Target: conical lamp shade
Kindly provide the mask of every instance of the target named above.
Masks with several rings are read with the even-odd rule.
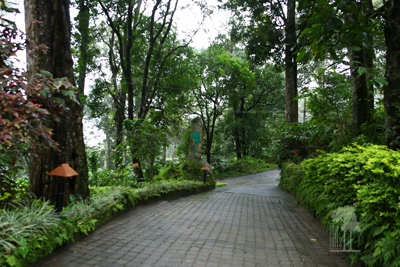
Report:
[[[201,168],[201,170],[208,171],[210,171],[210,168],[207,166],[205,166]]]
[[[68,163],[64,163],[66,164],[61,164],[60,166],[53,170],[49,173],[47,174],[50,175],[64,177],[69,177],[78,175],[78,173],[73,169],[72,169]]]

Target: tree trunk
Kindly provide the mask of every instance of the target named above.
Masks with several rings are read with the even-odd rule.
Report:
[[[105,156],[104,165],[103,167],[106,169],[112,169],[112,165],[111,152],[110,154],[111,148],[111,141],[110,137],[109,130],[106,131],[105,148],[105,153],[104,158]]]
[[[367,98],[369,114],[368,115],[368,119],[372,118],[373,111],[375,107],[374,104],[374,95],[375,95],[373,83],[371,82],[373,78],[373,70],[374,60],[372,55],[366,51],[364,53],[364,59],[365,65],[367,69],[366,76],[367,90],[368,98]],[[368,85],[369,81],[371,83]],[[369,37],[372,38],[372,37],[373,36]]]
[[[235,150],[237,159],[243,158],[241,153],[242,149],[241,148],[241,144],[240,140],[238,127],[237,124],[238,116],[236,108],[234,106],[233,111],[233,119],[235,123],[234,126],[233,130],[233,134],[235,145]]]
[[[248,155],[248,150],[247,145],[246,132],[244,127],[242,127],[241,132],[241,141],[242,153],[243,157],[249,156]]]
[[[84,94],[85,81],[87,72],[88,53],[87,52],[89,40],[89,8],[86,3],[86,0],[79,0],[79,12],[78,16],[79,20],[78,29],[80,33],[80,44],[79,48],[80,52],[79,71],[78,84],[78,89],[81,94]]]
[[[368,93],[368,102],[370,113],[371,119],[374,108],[374,95],[375,95],[373,83],[371,82],[373,78],[374,60],[375,57],[373,47],[369,50],[365,49],[364,54],[364,59],[365,65],[367,69],[366,76],[367,87]],[[375,11],[374,8],[372,0],[367,0],[366,5],[366,11],[367,17],[371,17]],[[372,34],[373,33],[366,33],[368,34],[368,38],[372,44],[374,42],[374,38]],[[367,25],[369,22],[369,20],[367,20]],[[370,85],[367,84],[370,82]]]
[[[213,126],[211,121],[211,117],[213,117],[208,115],[206,117],[202,116],[202,118],[203,128],[206,135],[205,154],[206,154],[207,162],[208,163],[210,164],[211,160],[211,152],[213,136]]]
[[[172,153],[172,162],[175,162],[176,153],[177,149],[177,137],[175,137],[174,140],[174,147]]]
[[[239,136],[239,132],[237,128],[235,127],[233,134],[234,134],[235,147],[236,155],[237,159],[241,159],[242,158],[242,154],[241,143]]]
[[[384,87],[384,104],[386,113],[385,126],[385,132],[386,144],[393,149],[400,149],[400,112],[399,108],[400,98],[400,2],[396,0],[387,1],[387,12],[385,20],[384,36],[387,48],[386,57],[386,71],[385,76],[389,85]]]
[[[115,113],[114,117],[115,125],[115,130],[116,150],[117,156],[115,160],[115,167],[117,168],[121,165],[122,161],[122,155],[119,155],[119,154],[121,150],[120,146],[122,145],[123,141],[123,123],[125,119],[125,102],[118,101],[114,101],[114,105]]]
[[[210,163],[211,161],[211,152],[212,142],[210,141],[209,134],[207,134],[206,149],[206,153],[207,163],[211,164]]]
[[[163,152],[162,156],[164,163],[167,159],[167,146],[163,146]]]
[[[298,101],[294,99],[297,97],[297,67],[296,58],[294,54],[294,48],[296,44],[295,12],[295,0],[288,0],[287,7],[287,20],[285,26],[286,43],[285,50],[285,95],[286,113],[285,115],[287,124],[294,123],[298,122]]]
[[[243,97],[241,98],[240,109],[240,117],[241,137],[240,137],[242,153],[241,153],[243,157],[246,157],[248,154],[247,142],[246,133],[246,129],[244,125],[246,119],[245,106],[245,98]]]
[[[359,68],[365,66],[365,60],[364,49],[357,51],[351,50],[349,51],[350,65],[352,85],[352,107],[353,115],[352,113],[353,125],[353,135],[358,136],[361,132],[361,128],[362,124],[366,123],[370,117],[371,112],[370,107],[369,93],[368,91],[366,74],[359,75]]]
[[[82,126],[82,109],[80,105],[64,97],[67,109],[61,116],[60,120],[52,120],[48,122],[49,128],[53,129],[53,139],[59,143],[59,151],[50,150],[34,151],[37,156],[31,156],[29,168],[30,186],[30,190],[38,197],[55,201],[56,193],[56,183],[55,178],[46,174],[63,163],[69,163],[73,169],[77,171],[79,175],[75,176],[68,180],[66,187],[66,195],[71,194],[78,195],[85,198],[89,195],[88,180],[88,170]],[[25,15],[27,38],[28,43],[44,44],[49,48],[47,54],[40,54],[33,50],[31,45],[27,47],[27,55],[28,71],[34,73],[41,69],[51,72],[55,78],[66,77],[74,85],[73,66],[70,43],[69,12],[69,5],[68,0],[56,0],[52,1],[38,0],[25,0]]]
[[[121,165],[122,161],[122,154],[120,146],[122,145],[124,136],[123,131],[123,123],[125,119],[126,98],[126,94],[124,90],[118,84],[118,74],[120,70],[118,63],[116,63],[114,52],[115,40],[115,34],[113,31],[110,40],[110,45],[109,56],[108,61],[109,59],[109,64],[112,76],[111,78],[114,89],[113,100],[113,107],[115,111],[114,115],[115,129],[115,140],[116,140],[115,144],[116,148],[115,151],[117,154],[115,158],[115,167],[117,168]]]
[[[360,50],[350,49],[349,48],[350,69],[352,85],[352,107],[353,133],[355,137],[361,134],[361,126],[371,120],[374,94],[372,86],[368,86],[368,80],[372,79],[373,58],[372,57],[373,51],[369,51],[355,35],[352,45],[360,48]],[[360,6],[360,12],[367,17],[373,12],[372,1],[367,1],[364,6]],[[353,20],[357,20],[357,16],[354,14],[350,14],[353,16]],[[371,34],[368,34],[368,38],[372,43],[372,38]],[[365,68],[366,72],[360,72],[360,68]],[[368,24],[365,23],[364,27],[368,29]],[[345,13],[345,21],[349,15]]]

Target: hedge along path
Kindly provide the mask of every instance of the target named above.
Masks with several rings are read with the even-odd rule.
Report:
[[[53,254],[35,266],[201,266],[346,266],[345,260],[328,252],[328,240],[319,223],[297,205],[295,199],[278,188],[279,170],[274,170],[262,173],[223,180],[229,185],[210,192],[190,196],[170,201],[161,201],[145,206],[141,206],[114,219],[104,225],[87,237]]]

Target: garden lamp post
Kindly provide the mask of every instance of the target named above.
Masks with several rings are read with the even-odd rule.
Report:
[[[207,166],[205,166],[200,169],[204,171],[204,181],[202,182],[206,183],[207,173],[209,170],[210,172],[210,168]]]
[[[73,169],[72,169],[68,163],[64,163],[66,164],[61,164],[60,166],[48,173],[48,175],[55,176],[57,177],[57,184],[56,205],[56,212],[59,213],[62,211],[64,198],[65,190],[65,186],[66,178],[70,178],[70,177],[78,175],[78,173]]]

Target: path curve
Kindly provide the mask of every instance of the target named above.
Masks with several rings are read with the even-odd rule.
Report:
[[[297,205],[294,198],[279,188],[280,170],[271,170],[263,173],[225,179],[228,186],[219,188],[213,191],[169,201],[160,201],[156,203],[136,208],[110,221],[82,240],[58,251],[35,266],[172,266],[283,266],[347,266],[343,256],[331,254],[328,250],[328,240],[319,223],[302,208]]]

